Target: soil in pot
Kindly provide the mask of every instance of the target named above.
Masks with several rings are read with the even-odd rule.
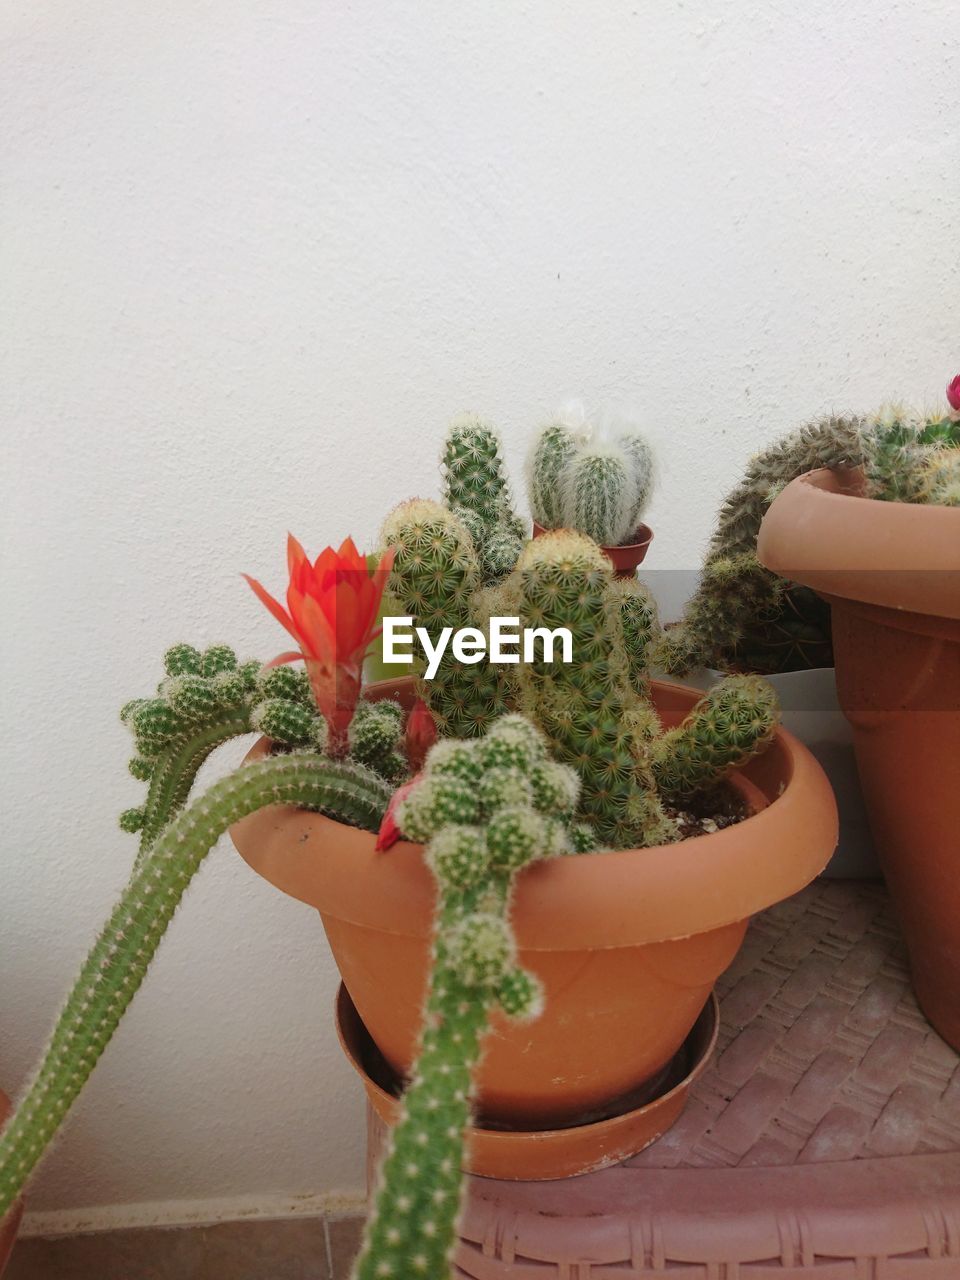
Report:
[[[798,890],[824,867],[836,842],[836,810],[827,780],[811,755],[791,735],[780,731],[768,751],[743,770],[743,790],[756,787],[768,806],[739,824],[670,846],[593,854],[533,864],[519,878],[513,914],[521,962],[545,984],[545,1013],[525,1026],[494,1016],[478,1078],[480,1106],[499,1120],[540,1127],[562,1123],[637,1087],[663,1069],[689,1034],[719,975],[737,954],[750,915]],[[404,1075],[414,1059],[428,971],[435,890],[419,845],[401,841],[384,854],[374,850],[374,836],[303,810],[268,808],[236,825],[232,833],[239,852],[254,869],[284,891],[318,909],[343,979],[364,1024],[393,1070]],[[678,723],[699,695],[695,691],[661,683],[653,693],[665,724]],[[411,681],[377,685],[369,695],[412,697]]]

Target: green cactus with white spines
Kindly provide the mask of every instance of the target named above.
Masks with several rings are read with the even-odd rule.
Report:
[[[627,455],[614,445],[594,447],[580,452],[573,459],[563,477],[562,494],[566,525],[584,533],[600,545],[617,545],[634,532],[636,525],[633,517],[638,505],[638,490]]]
[[[795,431],[754,457],[743,479],[724,501],[702,570],[700,583],[679,624],[666,632],[654,656],[655,665],[676,676],[703,665],[724,668],[740,666],[766,672],[831,663],[829,610],[806,589],[787,583],[759,564],[755,553],[760,524],[773,499],[793,478],[815,469],[863,466],[866,496],[888,501],[958,505],[960,426],[951,414],[914,415],[898,407],[889,407],[872,416],[828,417]]]
[[[357,764],[330,760],[315,753],[296,752],[244,765],[171,817],[141,855],[131,879],[83,966],[58,1020],[46,1052],[15,1113],[0,1136],[0,1219],[14,1202],[89,1077],[141,983],[181,899],[208,852],[230,825],[265,805],[290,804],[320,810],[350,824],[375,831],[391,795],[387,783]]]
[[[490,583],[510,572],[516,563],[525,535],[524,525],[514,512],[502,456],[502,443],[498,432],[492,425],[474,414],[461,414],[451,422],[443,449],[442,460],[446,502],[451,512],[460,518],[473,539],[483,580]]]
[[[951,476],[955,486],[960,444],[960,424],[954,416],[945,413],[922,416],[911,413],[899,406],[887,406],[871,418],[864,433],[863,460],[867,496],[880,500],[915,504],[956,505],[955,490],[951,488]]]
[[[518,967],[509,909],[516,873],[535,859],[568,854],[591,838],[581,828],[575,837],[570,826],[579,784],[575,773],[549,760],[542,736],[525,720],[513,714],[497,721],[484,739],[439,742],[428,755],[422,779],[399,806],[396,816],[406,836],[426,842],[426,858],[438,885],[433,960],[419,1055],[380,1172],[380,1183],[355,1270],[356,1280],[406,1279],[419,1276],[440,1280],[450,1275],[462,1203],[464,1138],[471,1114],[475,1074],[490,1013],[496,1007],[512,1019],[536,1018],[542,1001],[538,980]]]
[[[549,529],[562,527],[564,523],[562,494],[562,483],[568,467],[580,448],[580,442],[570,427],[562,421],[555,421],[543,428],[533,442],[526,459],[526,477],[529,504],[535,520],[543,527]]]
[[[602,546],[616,546],[632,541],[653,490],[653,456],[647,441],[636,430],[623,428],[612,433],[609,442],[594,438],[595,430],[587,425],[578,430],[560,421],[548,423],[535,440],[528,455],[526,469],[528,497],[535,521],[546,529],[570,528],[584,533]]]
[[[546,734],[556,759],[573,766],[581,778],[581,811],[607,845],[619,848],[667,843],[676,838],[676,827],[662,808],[644,745],[659,727],[652,704],[637,696],[631,684],[618,605],[612,591],[613,575],[609,561],[592,541],[576,533],[554,532],[527,544],[517,568],[520,618],[524,627],[553,630],[565,626],[572,634],[574,659],[571,663],[545,662],[543,654],[520,668],[522,708]]]
[[[414,625],[424,627],[435,640],[444,627],[459,628],[484,625],[479,611],[481,574],[475,547],[463,523],[452,513],[436,502],[418,499],[400,505],[387,518],[381,534],[384,545],[396,550],[389,586],[390,594],[403,615],[413,617]],[[477,737],[507,708],[504,696],[505,679],[499,670],[485,661],[467,667],[458,662],[449,645],[432,680],[417,678],[417,693],[427,704],[443,736]]]
[[[629,677],[635,692],[644,699],[650,696],[649,658],[651,647],[660,635],[660,625],[656,603],[648,588],[638,578],[615,578],[607,591],[619,616]]]
[[[776,495],[794,478],[815,468],[855,466],[862,462],[864,421],[859,418],[829,417],[800,429],[759,453],[750,462],[744,476],[722,504],[697,588],[678,625],[667,630],[652,656],[653,663],[672,675],[682,675],[699,666],[730,668],[744,661],[762,671],[786,669],[806,649],[816,656],[829,648],[829,630],[823,632],[823,611],[806,591],[788,590],[788,584],[760,564],[755,553],[761,521]]]
[[[777,726],[777,702],[775,693],[768,682],[757,676],[731,676],[715,686],[698,702],[680,725],[667,731],[652,742],[650,750],[654,778],[662,794],[674,803],[683,804],[710,787],[712,783],[746,762],[769,743]]]

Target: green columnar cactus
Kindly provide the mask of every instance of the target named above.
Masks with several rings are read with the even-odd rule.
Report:
[[[265,805],[292,804],[318,809],[359,827],[377,829],[391,793],[384,781],[357,764],[335,762],[315,754],[292,753],[245,765],[212,787],[170,821],[144,853],[128,885],[80,971],[37,1072],[15,1114],[0,1136],[0,1218],[14,1202],[106,1047],[139,986],[188,885],[220,835],[234,822]]]
[[[805,650],[820,656],[829,645],[829,622],[824,633],[823,610],[805,593],[799,593],[760,565],[755,553],[760,524],[769,505],[787,483],[804,472],[821,467],[836,468],[860,464],[863,457],[863,419],[830,417],[800,429],[757,455],[750,463],[744,477],[723,502],[701,575],[701,581],[679,624],[667,630],[653,655],[653,663],[670,674],[681,675],[700,665],[728,668],[742,662],[764,671],[789,669],[791,663],[801,665]]]
[[[435,641],[443,628],[482,627],[482,617],[477,611],[481,574],[473,542],[461,521],[437,503],[419,499],[402,504],[386,519],[381,536],[385,545],[397,549],[388,589],[403,615],[411,616]],[[470,666],[461,665],[449,646],[432,681],[417,679],[417,693],[427,704],[444,736],[477,737],[506,709],[502,672],[485,661]]]
[[[758,676],[731,676],[721,682],[706,694],[678,727],[669,730],[651,744],[651,756],[654,776],[662,795],[672,803],[681,805],[751,758],[771,740],[777,724],[777,704],[773,688]]]
[[[535,859],[574,852],[585,841],[582,828],[575,839],[570,829],[579,783],[574,772],[549,760],[541,734],[518,715],[500,719],[483,740],[439,742],[428,755],[423,778],[401,804],[396,815],[406,836],[427,842],[426,856],[439,888],[432,971],[419,1056],[380,1173],[380,1185],[355,1272],[356,1280],[410,1280],[418,1276],[441,1280],[450,1275],[461,1207],[464,1134],[470,1118],[474,1076],[490,1011],[497,1006],[511,1018],[533,1018],[539,1013],[541,998],[538,980],[518,967],[509,913],[515,873]]]
[[[636,522],[631,522],[638,503],[637,485],[628,458],[622,450],[613,446],[596,446],[588,451],[584,450],[576,455],[563,477],[563,502],[567,525],[584,533],[600,545],[616,545],[626,540],[636,528]]]
[[[659,728],[652,704],[638,697],[630,683],[618,604],[611,594],[612,565],[595,544],[577,533],[556,532],[536,539],[525,548],[518,566],[520,615],[523,627],[571,630],[575,658],[571,663],[547,662],[542,654],[520,668],[523,710],[543,729],[558,759],[575,767],[582,781],[581,810],[605,842],[617,848],[667,843],[676,838],[676,828],[662,808],[644,745]]]
[[[544,428],[534,442],[527,459],[528,497],[535,521],[546,529],[569,528],[582,532],[603,546],[617,546],[632,540],[653,490],[652,451],[643,437],[634,430],[620,430],[607,442],[591,438],[594,433],[589,426],[578,432],[558,421]]]
[[[681,727],[664,733],[651,701],[644,661],[656,620],[652,604],[640,585],[614,579],[611,564],[594,543],[576,533],[558,532],[537,539],[526,547],[510,584],[517,594],[523,626],[550,629],[568,627],[573,638],[574,660],[570,664],[546,662],[542,656],[519,667],[523,710],[543,729],[557,758],[575,767],[582,781],[580,810],[606,844],[618,848],[668,843],[679,838],[676,817],[665,806],[683,805],[693,794],[708,790],[767,744],[779,720],[773,688],[757,678],[729,677],[697,705]]]
[[[502,577],[514,567],[524,539],[524,525],[514,513],[503,462],[501,440],[495,428],[474,414],[462,414],[453,420],[448,431],[442,457],[446,501],[450,510],[461,519],[474,541],[483,580],[489,582]]]
[[[570,427],[562,422],[552,422],[542,429],[533,442],[526,461],[526,475],[529,504],[535,520],[544,528],[553,529],[562,527],[564,523],[562,493],[562,481],[568,467],[578,452],[580,442]]]
[[[636,578],[615,578],[608,590],[610,598],[614,603],[619,614],[629,677],[635,692],[642,698],[650,698],[649,664],[649,649],[661,632],[656,604],[648,588]]]

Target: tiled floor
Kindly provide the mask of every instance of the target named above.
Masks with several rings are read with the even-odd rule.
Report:
[[[319,1218],[227,1223],[204,1227],[124,1230],[58,1239],[22,1239],[16,1247],[3,1280],[346,1280],[361,1239],[362,1217],[350,1217],[325,1220]]]

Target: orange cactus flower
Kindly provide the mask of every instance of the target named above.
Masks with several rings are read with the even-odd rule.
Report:
[[[329,728],[328,752],[337,758],[348,754],[347,734],[360,692],[362,663],[369,646],[382,632],[376,625],[381,601],[394,559],[394,549],[387,550],[373,570],[368,568],[365,556],[359,553],[351,538],[345,540],[338,551],[328,546],[312,564],[297,539],[288,534],[289,585],[286,596],[286,609],[249,575],[243,575],[260,600],[295,640],[300,650],[283,653],[267,665],[273,666],[303,658],[317,705]]]

